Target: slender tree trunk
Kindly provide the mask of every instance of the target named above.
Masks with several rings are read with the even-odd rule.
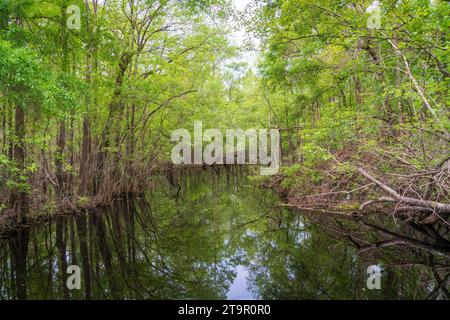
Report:
[[[66,144],[66,124],[63,116],[59,123],[59,131],[57,141],[57,146],[55,154],[55,163],[57,183],[57,193],[60,198],[64,197],[65,191],[65,183],[66,183],[64,174],[64,151]],[[61,55],[61,71],[64,76],[68,70],[68,47],[66,25],[66,15],[67,5],[66,0],[63,0],[61,6],[61,44],[62,48]]]
[[[15,113],[15,134],[17,141],[14,146],[14,159],[17,167],[22,173],[25,167],[25,115],[24,111],[22,107],[16,106]],[[19,213],[19,220],[22,221],[27,214],[29,209],[28,197],[27,192],[21,187],[11,191],[11,207],[16,210],[17,213]]]
[[[427,97],[426,96],[424,89],[422,88],[413,74],[411,70],[409,62],[403,53],[393,41],[389,40],[388,40],[391,45],[396,53],[403,61],[405,67],[405,71],[407,75],[412,83],[423,103],[426,108],[437,122],[440,123],[435,111],[432,107]]]
[[[64,174],[63,161],[63,157],[66,141],[66,131],[65,120],[60,120],[59,125],[59,131],[57,141],[57,148],[55,154],[55,164],[56,170],[57,186],[57,190],[58,196],[63,197],[65,188],[64,184],[65,184]]]
[[[94,24],[93,20],[96,12],[94,5],[94,14],[92,14],[88,0],[85,0],[86,20],[86,26],[88,34],[88,45],[86,57],[86,64],[85,79],[88,89],[85,98],[85,103],[87,111],[83,117],[83,121],[81,155],[79,173],[80,171],[80,178],[79,193],[85,196],[90,195],[92,190],[92,184],[93,180],[89,178],[89,171],[92,158],[90,157],[91,151],[91,142],[90,119],[89,114],[91,102],[91,88],[92,76],[94,65],[93,61],[95,53],[95,45],[93,37],[94,29]]]

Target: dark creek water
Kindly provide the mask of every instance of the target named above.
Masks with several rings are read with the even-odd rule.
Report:
[[[262,189],[241,170],[192,170],[175,176],[154,178],[153,184],[142,199],[123,199],[108,208],[75,216],[54,219],[50,223],[15,232],[11,237],[0,240],[0,299],[180,299],[308,299],[425,298],[433,288],[428,267],[415,267],[406,262],[404,266],[387,266],[381,280],[381,290],[367,290],[366,285],[366,269],[371,264],[383,262],[383,256],[374,254],[360,257],[352,247],[332,238],[319,226],[300,214],[279,206],[280,199],[270,191]],[[81,267],[81,288],[69,290],[66,285],[67,275],[65,271],[70,264]]]

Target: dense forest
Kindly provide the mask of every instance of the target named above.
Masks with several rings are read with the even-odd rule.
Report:
[[[171,133],[180,127],[193,131],[194,121],[203,121],[203,128],[267,128],[279,130],[281,138],[281,170],[277,175],[261,177],[254,170],[251,180],[262,188],[273,189],[280,197],[280,206],[301,212],[329,236],[354,248],[361,255],[376,255],[375,250],[389,251],[388,265],[431,265],[424,274],[435,283],[430,292],[423,287],[417,297],[449,299],[450,267],[450,59],[449,50],[450,4],[443,0],[336,1],[332,0],[252,0],[238,10],[235,1],[221,0],[0,0],[0,231],[4,233],[63,214],[81,213],[108,206],[120,197],[140,197],[158,174],[167,175],[174,184]],[[57,248],[65,247],[71,229],[61,224],[56,230]],[[396,297],[395,280],[389,278],[391,289],[385,297]]]

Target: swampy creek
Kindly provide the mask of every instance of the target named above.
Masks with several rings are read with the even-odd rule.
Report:
[[[305,215],[282,206],[280,198],[270,190],[263,188],[242,169],[227,169],[209,168],[188,170],[155,177],[144,196],[138,199],[120,199],[107,208],[65,217],[54,218],[48,223],[13,232],[0,240],[0,299],[255,299],[374,299],[423,298],[434,288],[427,282],[428,266],[417,267],[389,266],[381,254],[360,256],[354,248],[329,236],[319,224],[311,222]],[[381,290],[368,290],[366,286],[368,265],[385,263]],[[81,289],[69,290],[66,285],[68,274],[64,272],[70,264],[81,267]]]

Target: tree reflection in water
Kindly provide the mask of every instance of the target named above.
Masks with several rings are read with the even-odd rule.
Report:
[[[371,230],[352,220],[317,214],[301,214],[279,206],[280,199],[270,191],[258,188],[257,183],[247,177],[243,169],[217,169],[212,168],[168,172],[166,177],[156,177],[145,196],[140,199],[121,198],[109,207],[53,220],[47,224],[16,231],[4,237],[0,244],[0,299],[183,299],[225,299],[239,271],[248,274],[246,286],[242,284],[242,273],[238,278],[241,283],[233,285],[234,290],[249,290],[254,297],[268,299],[351,299],[448,298],[449,261],[446,257],[422,248],[403,246],[384,247],[361,250],[354,239],[363,233],[365,240],[374,237]],[[384,270],[381,290],[366,290],[366,268],[372,264],[381,264]],[[68,290],[65,284],[68,275],[63,270],[73,264],[81,266],[82,290]],[[250,296],[245,293],[234,292],[233,296]]]

